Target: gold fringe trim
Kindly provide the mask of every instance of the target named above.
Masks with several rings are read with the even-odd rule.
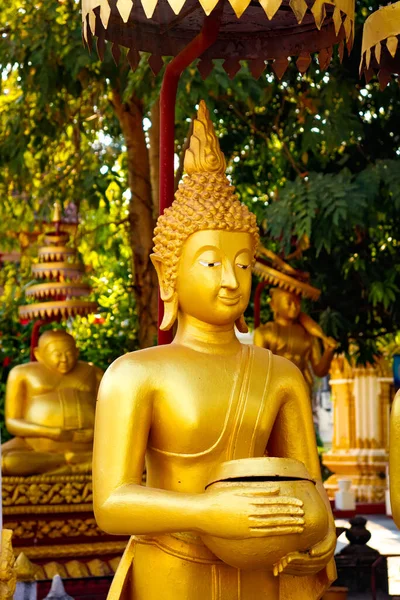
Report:
[[[97,309],[97,302],[74,300],[66,300],[66,301],[39,303],[19,307],[19,317],[23,319],[30,319],[30,320],[38,318],[49,319],[60,317],[65,319],[79,315],[84,316],[96,311]]]
[[[43,262],[32,265],[32,273],[39,278],[45,279],[61,277],[73,279],[80,279],[84,273],[84,269],[83,265],[79,263],[55,262]]]
[[[400,32],[400,2],[397,3],[386,6],[378,10],[368,17],[364,25],[362,45],[362,53],[360,67],[360,74],[364,71],[369,70],[371,64],[372,52],[377,62],[380,66],[382,53],[382,46],[385,45],[393,59],[398,49]]]
[[[286,274],[281,272],[258,261],[256,261],[253,267],[253,272],[261,278],[271,284],[280,288],[313,300],[318,300],[321,293],[318,289],[304,282],[295,279]]]
[[[27,297],[44,298],[52,298],[61,294],[70,297],[70,298],[78,296],[87,296],[90,292],[91,288],[88,284],[78,283],[61,283],[53,282],[51,283],[36,284],[26,288],[25,294]]]
[[[54,545],[46,546],[27,546],[15,548],[15,554],[24,553],[30,560],[50,558],[50,559],[59,558],[74,558],[90,556],[111,555],[122,554],[129,540],[125,541],[97,542],[75,544]]]
[[[342,23],[342,17],[346,35],[346,42],[352,44],[354,36],[354,0],[316,0],[311,10],[314,16],[317,29],[321,28],[326,16],[326,5],[334,7],[334,19],[336,34],[337,36]],[[109,0],[82,0],[83,37],[87,43],[88,35],[87,27],[89,26],[91,33],[95,35],[96,16],[94,10],[99,8],[100,19],[105,29],[107,29],[111,13]],[[303,21],[307,8],[306,0],[290,0],[289,4],[299,24]],[[272,19],[282,4],[282,0],[259,0],[260,4],[264,10],[268,19]],[[127,23],[134,4],[133,0],[118,0],[116,6],[123,22]],[[250,3],[250,0],[228,0],[238,18],[240,18]],[[147,18],[152,19],[158,0],[141,0],[142,6]],[[216,7],[219,0],[198,0],[206,15],[210,14]],[[177,16],[185,6],[185,0],[168,0],[169,5]]]

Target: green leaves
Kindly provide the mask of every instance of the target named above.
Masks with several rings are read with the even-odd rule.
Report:
[[[367,205],[368,198],[363,194],[357,179],[353,178],[348,170],[344,170],[337,174],[310,173],[306,178],[296,178],[293,182],[289,182],[283,187],[277,200],[266,207],[265,212],[269,230],[272,236],[280,239],[285,252],[289,253],[293,235],[299,239],[306,235],[311,240],[318,255],[323,248],[330,253],[334,239],[346,229],[351,229],[363,222],[362,215]]]

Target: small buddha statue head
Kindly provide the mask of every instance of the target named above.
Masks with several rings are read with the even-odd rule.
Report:
[[[259,239],[258,229],[255,216],[238,198],[233,187],[225,174],[226,163],[204,102],[201,101],[189,148],[186,153],[184,167],[186,174],[179,186],[174,202],[158,219],[154,239],[154,253],[151,258],[158,275],[161,297],[164,302],[164,318],[161,325],[163,331],[171,328],[180,312],[212,325],[229,326],[234,323],[242,333],[247,331],[243,315],[249,300],[251,288],[251,269]]]
[[[74,338],[64,330],[54,330],[45,332],[40,336],[38,345],[34,350],[35,359],[51,370],[57,371],[61,374],[67,374],[74,368],[77,362],[79,353]]]
[[[297,294],[277,287],[271,290],[271,306],[275,319],[280,317],[289,321],[296,321],[300,314],[301,310],[301,297]]]

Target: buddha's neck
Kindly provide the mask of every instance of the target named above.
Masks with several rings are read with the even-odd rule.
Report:
[[[208,324],[186,314],[179,313],[178,318],[178,328],[173,343],[183,345],[197,351],[212,354],[234,354],[240,349],[241,345],[235,334],[234,326],[233,324],[222,326]]]

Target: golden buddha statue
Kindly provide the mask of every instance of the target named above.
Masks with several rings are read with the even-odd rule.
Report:
[[[7,430],[16,437],[2,445],[2,474],[7,475],[30,475],[48,473],[86,473],[91,471],[94,418],[97,392],[103,371],[93,365],[79,360],[74,338],[63,330],[45,331],[41,336],[33,354],[38,361],[15,366],[10,372],[6,388],[5,419]]]
[[[169,330],[178,319],[177,333],[171,344],[137,351],[119,358],[108,368],[100,387],[96,413],[93,471],[94,511],[100,528],[111,534],[128,534],[132,536],[111,586],[108,600],[251,600],[255,598],[310,600],[320,598],[336,575],[332,557],[336,543],[334,522],[321,479],[308,392],[301,374],[292,363],[261,348],[240,344],[233,326],[245,332],[244,312],[250,298],[252,265],[259,236],[255,217],[237,198],[225,174],[225,162],[205,106],[202,101],[185,161],[185,174],[172,205],[160,216],[155,230],[153,263],[157,271],[165,312],[161,327]],[[305,503],[298,496],[300,480],[287,493],[272,481],[272,488],[258,487],[256,472],[262,461],[268,460],[293,462],[309,473],[318,506],[312,528],[317,542],[304,551],[308,514]],[[252,541],[277,554],[290,538],[295,548],[267,568],[252,568],[252,553],[244,557],[246,568],[237,568],[218,558],[210,548],[225,545],[224,552]],[[230,488],[230,481],[221,487],[219,470],[241,467],[255,461],[254,481]],[[146,485],[141,485],[144,465],[147,471]]]
[[[396,394],[396,395],[392,405],[390,420],[389,451],[389,475],[390,495],[392,514],[394,521],[399,529],[400,527],[400,470],[399,466],[400,446],[400,389]]]
[[[327,376],[338,343],[332,338],[326,336],[320,326],[306,314],[301,312],[301,298],[300,294],[290,290],[278,287],[271,289],[271,306],[275,319],[255,329],[254,338],[255,345],[270,350],[275,354],[285,357],[295,364],[301,370],[311,392],[313,382],[312,372],[319,377]],[[321,341],[323,346],[323,354],[321,350]]]

